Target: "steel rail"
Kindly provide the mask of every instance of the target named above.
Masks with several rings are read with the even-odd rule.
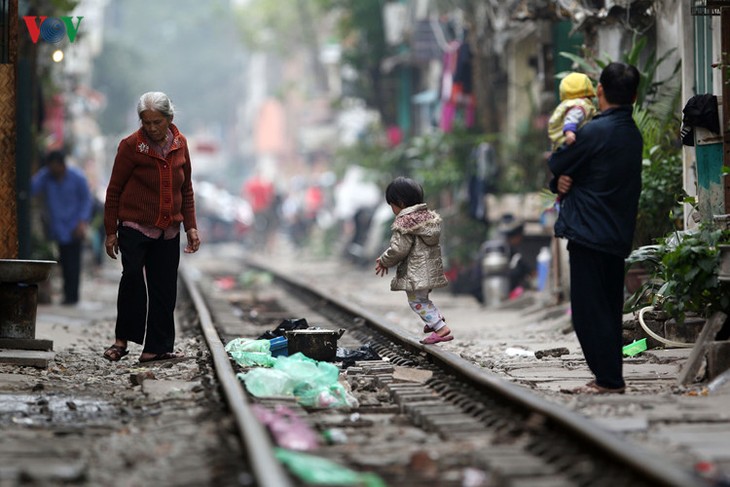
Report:
[[[246,452],[248,456],[247,461],[254,474],[257,485],[264,486],[291,487],[293,485],[287,473],[273,453],[273,445],[267,431],[256,419],[242,385],[236,376],[222,342],[214,326],[212,318],[206,303],[186,267],[181,264],[179,274],[193,302],[198,313],[201,329],[212,356],[217,377],[220,382],[232,414],[235,419]]]
[[[410,349],[427,355],[434,361],[466,378],[472,382],[491,391],[529,411],[536,411],[548,419],[586,440],[621,462],[632,467],[634,471],[662,485],[681,487],[702,487],[707,485],[689,472],[670,463],[649,451],[627,441],[608,431],[601,428],[583,416],[553,403],[549,403],[527,389],[507,381],[494,374],[479,368],[455,354],[436,347],[421,344],[417,338],[368,310],[334,295],[330,292],[326,293],[301,279],[287,274],[262,262],[247,257],[244,264],[270,273],[280,280],[293,286],[304,289],[349,314],[362,317],[368,325]]]

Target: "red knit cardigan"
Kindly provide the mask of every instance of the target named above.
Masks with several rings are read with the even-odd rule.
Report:
[[[122,140],[119,145],[106,194],[104,217],[106,235],[116,235],[118,224],[123,221],[129,221],[144,225],[151,225],[164,229],[182,222],[186,231],[197,227],[194,198],[191,176],[191,164],[187,141],[174,124],[169,125],[174,138],[166,159],[151,147],[147,138],[141,129]]]

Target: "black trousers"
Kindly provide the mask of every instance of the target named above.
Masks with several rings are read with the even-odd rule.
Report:
[[[600,386],[610,388],[625,387],[622,371],[623,358],[622,353],[623,342],[622,336],[624,272],[624,259],[618,256],[594,250],[570,241],[568,245],[570,268],[570,291],[573,326],[580,344],[588,366],[595,376],[596,383]]]
[[[59,258],[62,270],[63,280],[64,304],[73,304],[79,301],[79,293],[81,266],[82,240],[73,240],[72,242],[64,244],[58,243],[59,253]]]
[[[118,227],[118,239],[123,269],[119,287],[117,305],[116,338],[143,344],[143,352],[160,354],[173,351],[175,334],[174,319],[174,311],[176,303],[178,268],[180,256],[180,236],[169,240],[149,238],[137,230],[126,227]]]

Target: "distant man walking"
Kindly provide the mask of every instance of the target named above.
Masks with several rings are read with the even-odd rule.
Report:
[[[573,325],[587,363],[596,379],[572,392],[583,393],[624,393],[625,387],[622,370],[622,339],[624,260],[631,252],[640,195],[643,139],[631,116],[641,74],[634,66],[614,62],[605,67],[601,74],[596,92],[599,104],[600,114],[579,130],[576,143],[553,153],[548,162],[554,176],[549,189],[562,196],[559,216],[555,226],[555,236],[568,239],[570,271],[570,291]]]
[[[81,268],[81,257],[83,244],[92,212],[92,198],[86,177],[80,169],[66,166],[65,154],[60,151],[51,151],[45,158],[45,165],[32,177],[31,188],[32,195],[43,195],[48,219],[49,237],[57,243],[64,284],[63,288],[64,294],[63,305],[72,305],[78,303]]]

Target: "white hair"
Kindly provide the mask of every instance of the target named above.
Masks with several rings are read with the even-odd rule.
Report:
[[[153,110],[158,112],[170,120],[174,116],[175,108],[170,99],[164,92],[147,92],[141,96],[137,104],[137,112],[139,116],[144,110]]]

